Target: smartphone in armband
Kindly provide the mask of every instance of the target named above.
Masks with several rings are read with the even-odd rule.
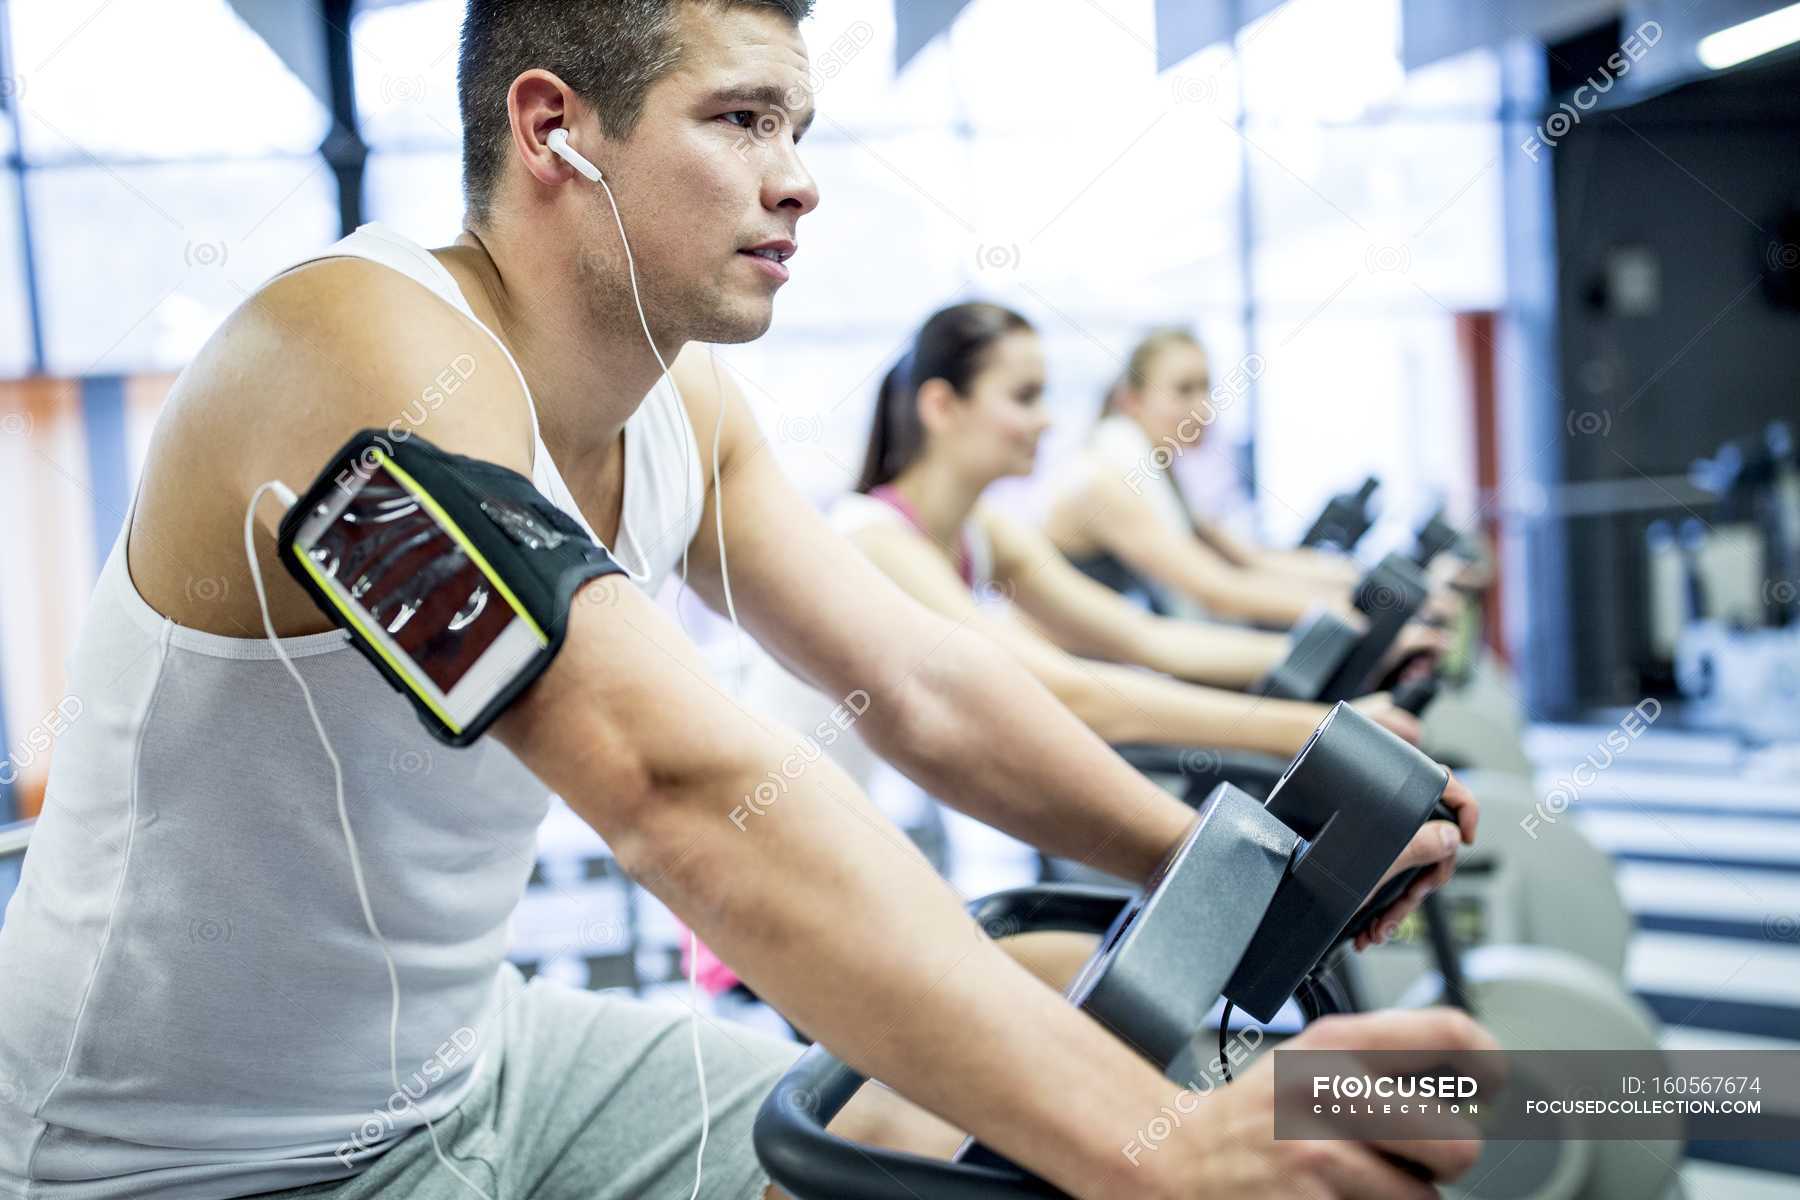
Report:
[[[542,496],[523,475],[495,464],[444,452],[415,434],[399,444],[367,429],[346,443],[282,520],[278,534],[280,557],[292,575],[391,684],[412,702],[422,721],[439,740],[458,746],[473,742],[548,666],[561,646],[573,593],[589,579],[622,570],[575,520]]]

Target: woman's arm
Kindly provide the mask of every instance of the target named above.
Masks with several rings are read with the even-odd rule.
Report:
[[[1085,485],[1062,501],[1077,506],[1085,533],[1139,575],[1196,600],[1217,616],[1289,627],[1319,603],[1345,614],[1351,611],[1347,589],[1323,582],[1298,580],[1254,568],[1236,568],[1191,533],[1171,529],[1144,498],[1132,490],[1123,479],[1097,472]]]
[[[1217,522],[1193,517],[1197,535],[1219,555],[1236,566],[1261,570],[1280,576],[1347,589],[1354,587],[1360,575],[1360,569],[1353,559],[1346,556],[1303,547],[1283,550],[1261,546],[1239,537]]]
[[[1145,742],[1242,748],[1285,756],[1296,753],[1328,710],[1322,705],[1253,697],[1185,683],[1133,668],[1074,657],[1020,625],[991,618],[980,609],[943,554],[911,528],[896,522],[859,530],[850,540],[902,590],[963,628],[972,629],[1003,648],[1102,739],[1114,744]]]
[[[993,549],[995,578],[1052,643],[1072,654],[1147,667],[1189,681],[1239,689],[1254,683],[1281,661],[1289,649],[1287,636],[1201,622],[1167,618],[1148,613],[1075,569],[1042,532],[987,509],[978,509],[976,515]]]

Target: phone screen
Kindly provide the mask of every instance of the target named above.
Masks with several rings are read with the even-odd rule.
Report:
[[[475,714],[537,649],[539,641],[457,539],[422,501],[391,472],[384,460],[364,466],[304,520],[294,540],[314,578],[343,605],[354,609],[356,621],[391,657],[400,657],[420,694],[431,696],[456,721]],[[417,687],[419,675],[430,681],[431,689]]]

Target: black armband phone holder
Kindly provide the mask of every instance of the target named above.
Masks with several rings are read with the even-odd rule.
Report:
[[[587,580],[624,570],[572,517],[543,496],[524,475],[496,464],[443,451],[416,433],[402,441],[368,428],[347,441],[280,522],[276,544],[283,564],[326,614],[349,633],[351,642],[416,709],[429,732],[448,745],[470,745],[549,665],[561,647],[574,594]]]

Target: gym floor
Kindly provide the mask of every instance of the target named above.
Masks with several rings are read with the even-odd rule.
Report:
[[[1733,737],[1652,730],[1582,792],[1569,809],[1584,831],[1613,857],[1621,890],[1637,924],[1625,971],[1631,988],[1662,1020],[1666,1047],[1800,1049],[1800,820],[1800,764],[1789,747],[1747,753]],[[1695,1200],[1790,1197],[1800,1191],[1800,1145],[1782,1142],[1692,1143],[1684,1177]],[[1535,728],[1526,747],[1540,767],[1540,790],[1546,793],[1595,745],[1605,726],[1572,725]]]

